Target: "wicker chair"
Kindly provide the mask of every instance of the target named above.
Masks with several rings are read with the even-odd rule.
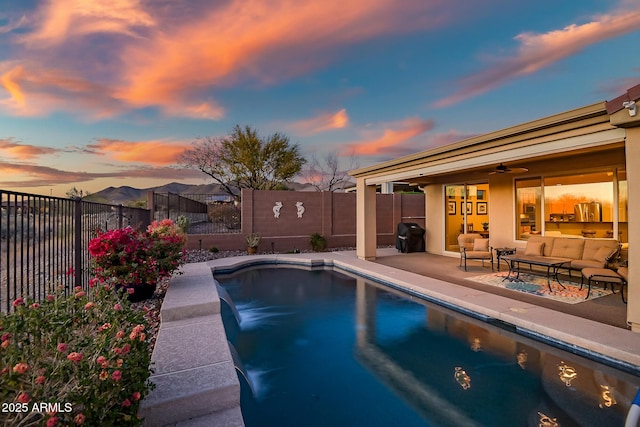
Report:
[[[466,233],[458,235],[458,242],[460,249],[460,267],[464,259],[464,270],[467,271],[467,260],[470,259],[482,260],[482,267],[484,267],[484,260],[490,260],[492,271],[494,271],[493,258],[493,250],[489,243],[489,239],[483,239],[481,235],[477,233]]]

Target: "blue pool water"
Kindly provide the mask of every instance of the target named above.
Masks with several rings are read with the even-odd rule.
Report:
[[[242,379],[241,407],[246,426],[537,426],[550,419],[560,426],[621,426],[640,382],[637,377],[517,335],[511,332],[367,281],[332,271],[273,267],[243,270],[231,276],[215,276],[233,299],[241,316],[240,325],[226,306],[222,311],[228,338],[239,354],[254,386],[254,393]]]

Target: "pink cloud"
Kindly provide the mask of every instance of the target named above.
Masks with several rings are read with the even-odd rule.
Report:
[[[0,138],[0,151],[9,156],[12,157],[23,160],[29,160],[41,156],[41,155],[54,154],[59,152],[59,150],[52,148],[39,146],[27,145],[16,142],[13,138]]]
[[[93,0],[89,1],[77,0],[50,0],[35,14],[35,30],[20,38],[22,42],[29,45],[36,45],[40,48],[62,43],[73,37],[78,37],[96,33],[107,33],[122,34],[132,36],[136,35],[134,29],[141,27],[149,27],[155,24],[151,16],[143,10],[138,0]]]
[[[468,76],[460,81],[460,88],[451,95],[436,102],[433,106],[440,107],[445,107],[484,93],[499,86],[512,79],[534,73],[552,64],[575,54],[596,43],[640,29],[640,10],[635,2],[631,2],[633,7],[617,10],[610,14],[597,16],[590,22],[580,25],[573,24],[561,29],[542,34],[528,33],[522,33],[515,37],[520,44],[515,57],[497,60],[494,65],[484,71]]]
[[[398,123],[394,123],[389,125],[372,138],[368,138],[348,145],[349,150],[353,150],[356,155],[376,156],[383,155],[397,155],[401,153],[416,152],[421,149],[408,145],[412,139],[432,129],[434,125],[433,121],[429,120],[422,120],[415,118],[410,118]]]
[[[310,135],[336,129],[342,129],[348,126],[349,122],[349,117],[346,110],[344,108],[336,112],[323,113],[315,117],[297,122],[289,126],[297,132],[304,135]]]
[[[8,98],[0,99],[0,107],[17,116],[34,116],[43,115],[51,111],[59,110],[66,111],[91,111],[96,118],[110,116],[123,109],[121,103],[110,96],[108,87],[90,81],[59,70],[47,70],[34,63],[17,65],[0,63],[0,86],[9,94]]]
[[[24,188],[49,186],[61,184],[75,184],[84,183],[103,178],[122,179],[139,179],[148,178],[169,180],[203,178],[203,174],[198,171],[187,169],[164,167],[138,167],[134,169],[122,168],[107,172],[66,171],[50,167],[27,163],[0,162],[0,188]],[[10,180],[5,178],[20,176],[25,178]]]
[[[87,145],[87,149],[93,150],[94,154],[106,155],[118,161],[130,163],[130,162],[151,164],[158,165],[166,165],[175,164],[180,154],[190,147],[188,144],[163,141],[127,141],[102,138],[95,143]]]

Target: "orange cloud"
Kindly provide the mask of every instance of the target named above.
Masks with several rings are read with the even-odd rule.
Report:
[[[203,173],[190,169],[181,169],[165,167],[135,167],[135,169],[119,169],[107,172],[66,171],[50,167],[37,165],[30,163],[12,163],[0,161],[0,188],[16,188],[47,187],[60,184],[80,184],[103,178],[126,179],[142,179],[146,178],[171,180],[180,179],[193,179],[202,178]],[[11,177],[13,180],[6,179]]]
[[[61,70],[48,70],[40,68],[35,64],[11,66],[3,72],[0,62],[0,88],[4,88],[9,95],[8,98],[0,99],[0,106],[17,116],[30,116],[41,115],[53,110],[74,111],[80,110],[93,112],[94,116],[98,118],[112,115],[123,108],[120,102],[110,97],[108,88],[85,79],[76,77]]]
[[[291,0],[233,0],[212,4],[203,2],[173,2],[170,7],[140,0],[49,0],[23,22],[23,33],[13,39],[22,43],[20,60],[0,62],[1,84],[10,97],[0,100],[0,108],[16,115],[40,115],[59,110],[79,112],[85,115],[101,118],[133,109],[155,107],[166,115],[204,119],[221,119],[226,111],[212,96],[216,89],[249,82],[273,84],[323,66],[342,53],[340,48],[367,40],[441,25],[448,3],[443,0],[406,0],[400,6],[393,0],[369,0],[310,2],[298,2]]]
[[[60,151],[53,148],[21,144],[15,141],[11,138],[4,139],[0,138],[0,151],[9,156],[12,157],[24,160],[32,159],[42,155],[58,153]]]
[[[419,150],[408,147],[402,146],[413,138],[433,128],[434,124],[431,120],[422,120],[415,118],[411,118],[398,123],[392,124],[393,128],[389,128],[382,130],[382,136],[375,138],[349,144],[349,148],[357,155],[375,155],[395,153],[407,151],[407,148],[415,152]]]
[[[589,46],[605,40],[638,30],[640,26],[640,10],[634,1],[628,10],[618,10],[611,14],[598,16],[593,21],[580,25],[571,25],[559,30],[552,31],[544,34],[524,33],[515,37],[520,46],[515,57],[496,61],[495,65],[482,72],[464,78],[461,82],[461,88],[453,94],[436,102],[433,106],[440,107],[445,107],[484,93],[512,79],[533,73],[552,64],[577,53]]]
[[[97,33],[112,33],[130,35],[135,35],[133,28],[154,26],[154,22],[150,15],[142,9],[138,0],[49,0],[41,10],[37,19],[36,30],[24,36],[21,41],[27,44],[36,44],[42,47],[65,42],[69,37],[74,37]]]
[[[309,135],[331,130],[344,128],[348,126],[349,122],[349,117],[345,109],[342,109],[334,113],[323,113],[316,117],[309,119],[300,121],[293,124],[290,126],[297,132],[305,135]]]
[[[164,141],[137,141],[135,142],[103,138],[92,144],[86,146],[96,154],[106,155],[118,161],[144,163],[158,165],[166,165],[175,164],[180,154],[189,148],[187,144],[181,143],[172,143]]]
[[[436,18],[429,13],[438,2],[406,1],[400,8],[394,0],[358,0],[350,2],[331,1],[319,2],[297,2],[290,0],[234,0],[212,11],[202,11],[202,19],[167,26],[164,33],[158,33],[148,42],[132,44],[124,49],[121,57],[124,64],[124,83],[117,95],[133,105],[171,105],[177,98],[182,105],[197,92],[207,88],[224,87],[249,79],[268,85],[322,66],[338,53],[341,46],[391,34],[404,33],[431,25]]]

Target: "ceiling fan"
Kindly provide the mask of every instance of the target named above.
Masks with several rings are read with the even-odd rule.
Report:
[[[522,173],[526,172],[529,170],[526,168],[520,168],[518,167],[510,168],[506,166],[502,163],[500,163],[495,169],[489,172],[489,174],[498,174],[511,173],[509,174]]]

